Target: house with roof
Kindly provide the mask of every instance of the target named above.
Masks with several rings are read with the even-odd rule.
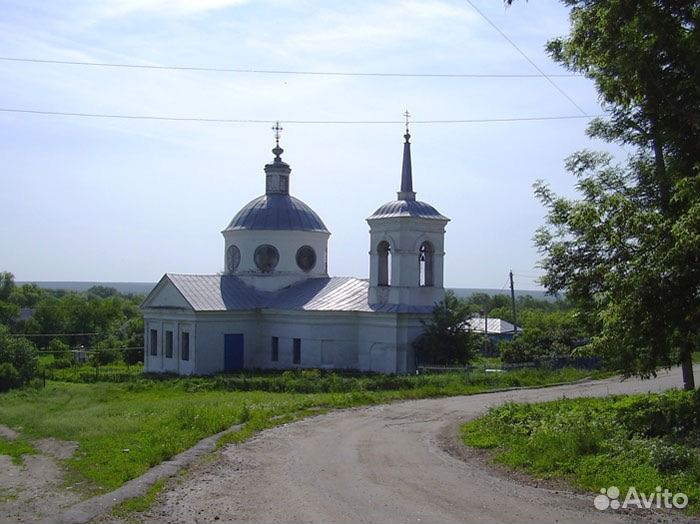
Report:
[[[511,340],[515,334],[522,333],[522,329],[508,321],[498,318],[492,318],[481,316],[473,316],[467,320],[467,324],[470,330],[484,335],[497,341],[504,340]]]
[[[168,372],[188,375],[238,371],[244,369],[282,369],[305,368],[350,369],[404,374],[416,369],[412,343],[423,331],[422,321],[428,319],[435,304],[444,298],[443,271],[445,227],[449,220],[432,206],[417,200],[413,188],[410,135],[406,129],[400,187],[397,198],[380,206],[369,218],[369,279],[328,276],[328,241],[330,233],[319,216],[306,204],[290,194],[290,166],[283,161],[277,125],[273,161],[264,167],[265,194],[244,205],[223,231],[223,273],[203,275],[166,273],[141,305],[145,323],[144,365],[147,372]]]
[[[522,328],[500,318],[492,318],[481,316],[473,316],[466,321],[468,328],[473,332],[483,334],[489,343],[483,348],[482,353],[488,356],[495,356],[499,354],[498,347],[499,343],[504,340],[508,341],[513,339],[516,334],[522,333]]]

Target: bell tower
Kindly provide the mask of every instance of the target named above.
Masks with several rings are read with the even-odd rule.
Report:
[[[413,189],[410,134],[408,128],[408,112],[407,119],[403,156],[400,190],[396,200],[385,203],[367,219],[370,229],[370,279],[369,304],[387,304],[401,306],[430,306],[444,299],[444,283],[443,279],[445,227],[449,220],[429,204],[416,200],[416,193]]]

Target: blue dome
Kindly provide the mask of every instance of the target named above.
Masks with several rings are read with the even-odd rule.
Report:
[[[238,212],[225,230],[292,230],[329,232],[320,218],[310,207],[300,200],[287,194],[266,194],[251,201]]]
[[[434,207],[424,202],[413,200],[395,200],[384,204],[373,213],[368,219],[403,217],[412,217],[433,219],[448,220],[445,216],[441,215]]]

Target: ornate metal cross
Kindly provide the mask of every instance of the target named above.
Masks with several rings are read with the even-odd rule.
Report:
[[[281,133],[281,131],[284,129],[280,126],[279,121],[276,121],[274,126],[271,128],[274,132],[274,136],[276,141],[276,145],[279,146],[279,141]]]

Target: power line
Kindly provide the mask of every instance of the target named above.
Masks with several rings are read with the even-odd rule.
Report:
[[[183,117],[148,115],[133,115],[98,113],[71,112],[8,108],[0,108],[0,112],[9,113],[49,116],[61,116],[108,119],[143,120],[212,123],[265,124],[270,124],[274,120],[191,117]],[[591,119],[605,115],[587,115],[571,115],[549,116],[469,119],[421,120],[413,120],[411,124],[451,124],[474,123],[498,123],[565,120],[578,119]],[[326,124],[359,125],[392,124],[404,124],[403,120],[286,120],[278,119],[279,123],[292,124]]]
[[[547,75],[531,58],[492,21],[470,0],[464,0],[490,25],[521,55],[558,91],[573,105],[580,111],[583,116],[588,114],[564,91],[550,78],[556,75]]]
[[[86,336],[99,335],[102,333],[96,332],[92,333],[50,333],[46,334],[40,333],[16,333],[8,334],[9,336],[26,337],[51,337],[74,336]]]
[[[83,348],[77,347],[62,351],[46,350],[37,350],[37,353],[42,354],[63,354],[68,352],[73,353],[95,353],[101,351],[124,352],[129,351],[142,350],[145,348],[142,346],[138,347],[123,347],[101,348],[96,347],[90,348]]]
[[[509,79],[532,78],[548,78],[543,72],[536,74],[486,73],[417,73],[395,72],[358,72],[287,70],[259,69],[228,68],[220,67],[178,66],[99,62],[41,59],[10,57],[0,57],[0,60],[14,62],[80,66],[118,68],[185,71],[216,72],[250,74],[283,75],[318,76],[374,77],[423,78],[496,78]],[[555,77],[577,77],[582,75],[572,74],[551,74]]]

